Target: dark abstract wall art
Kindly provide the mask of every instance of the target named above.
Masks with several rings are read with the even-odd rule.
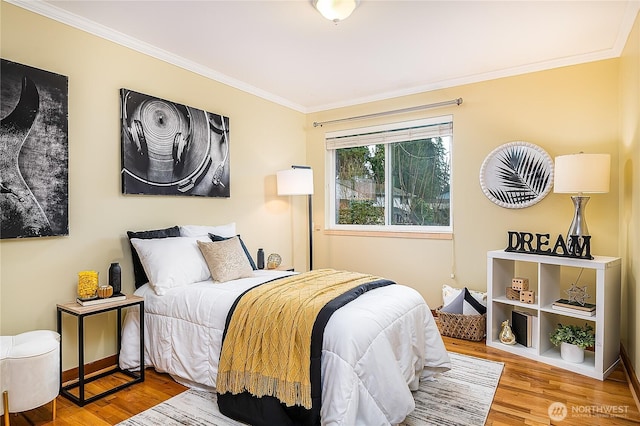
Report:
[[[214,197],[230,197],[229,142],[229,118],[127,89],[121,89],[122,157],[122,190],[124,194],[179,195]]]
[[[0,70],[0,239],[68,235],[68,77],[2,59]]]

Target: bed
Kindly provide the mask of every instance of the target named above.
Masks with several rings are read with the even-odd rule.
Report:
[[[178,382],[193,388],[215,390],[227,316],[239,296],[248,290],[297,273],[290,271],[258,270],[232,224],[221,227],[174,227],[169,236],[157,231],[129,233],[135,265],[137,255],[146,277],[138,270],[135,294],[145,298],[145,365],[169,374]],[[430,310],[421,295],[410,287],[394,283],[365,292],[333,313],[326,324],[322,341],[321,372],[322,403],[320,409],[321,425],[392,425],[401,423],[415,406],[411,391],[418,388],[420,380],[431,377],[450,368],[450,361]],[[119,362],[122,369],[133,369],[139,367],[139,316],[130,311],[124,322]],[[212,247],[212,239],[233,246],[234,255],[216,259],[217,263],[228,263],[223,273],[212,268],[202,266],[212,259],[204,259],[198,245]],[[225,276],[229,269],[243,269],[241,273],[234,272]]]

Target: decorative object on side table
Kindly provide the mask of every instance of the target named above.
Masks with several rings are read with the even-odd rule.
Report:
[[[508,320],[506,320],[502,322],[502,328],[499,337],[500,341],[505,344],[509,345],[513,345],[516,343],[516,339],[514,334],[513,333]]]
[[[99,304],[110,303],[117,301],[126,300],[126,295],[121,293],[121,269],[119,263],[111,263],[109,270],[109,284],[100,286],[98,280],[98,272],[94,271],[82,271],[78,273],[78,288],[76,302],[82,306],[90,306]]]
[[[80,299],[93,299],[97,297],[98,285],[98,271],[87,270],[78,272],[77,297]]]
[[[261,270],[264,269],[265,266],[264,251],[262,248],[259,248],[257,254],[257,268]]]
[[[584,327],[573,325],[564,325],[559,323],[555,330],[550,334],[550,341],[555,347],[560,346],[561,358],[566,361],[577,363],[582,363],[584,360],[584,349],[595,345],[595,336],[592,326],[586,323]]]
[[[117,294],[121,292],[121,268],[119,263],[115,262],[110,264],[109,271],[109,284],[113,289],[113,293]]]
[[[112,286],[111,285],[107,285],[105,286],[99,286],[98,289],[98,297],[101,299],[108,298],[114,295],[114,290]]]
[[[276,253],[272,253],[268,256],[267,261],[267,269],[274,269],[278,268],[281,264],[282,259],[280,255]]]

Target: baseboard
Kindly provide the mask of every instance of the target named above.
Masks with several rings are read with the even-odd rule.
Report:
[[[630,390],[634,398],[638,410],[640,410],[640,383],[637,375],[634,369],[630,359],[623,345],[621,343],[620,348],[620,355],[622,362],[623,367],[625,371],[629,385]]]
[[[97,360],[89,364],[85,364],[84,369],[85,376],[89,376],[92,374],[116,365],[118,361],[117,355],[113,355],[103,359]],[[69,370],[62,371],[62,383],[66,383],[68,382],[77,380],[79,375],[78,366]]]

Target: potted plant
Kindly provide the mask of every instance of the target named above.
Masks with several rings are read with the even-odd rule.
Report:
[[[561,356],[564,360],[577,363],[583,362],[584,358],[584,348],[595,346],[595,336],[592,325],[587,324],[583,327],[575,325],[564,325],[559,323],[555,330],[550,335],[550,341],[556,347],[560,345]]]

